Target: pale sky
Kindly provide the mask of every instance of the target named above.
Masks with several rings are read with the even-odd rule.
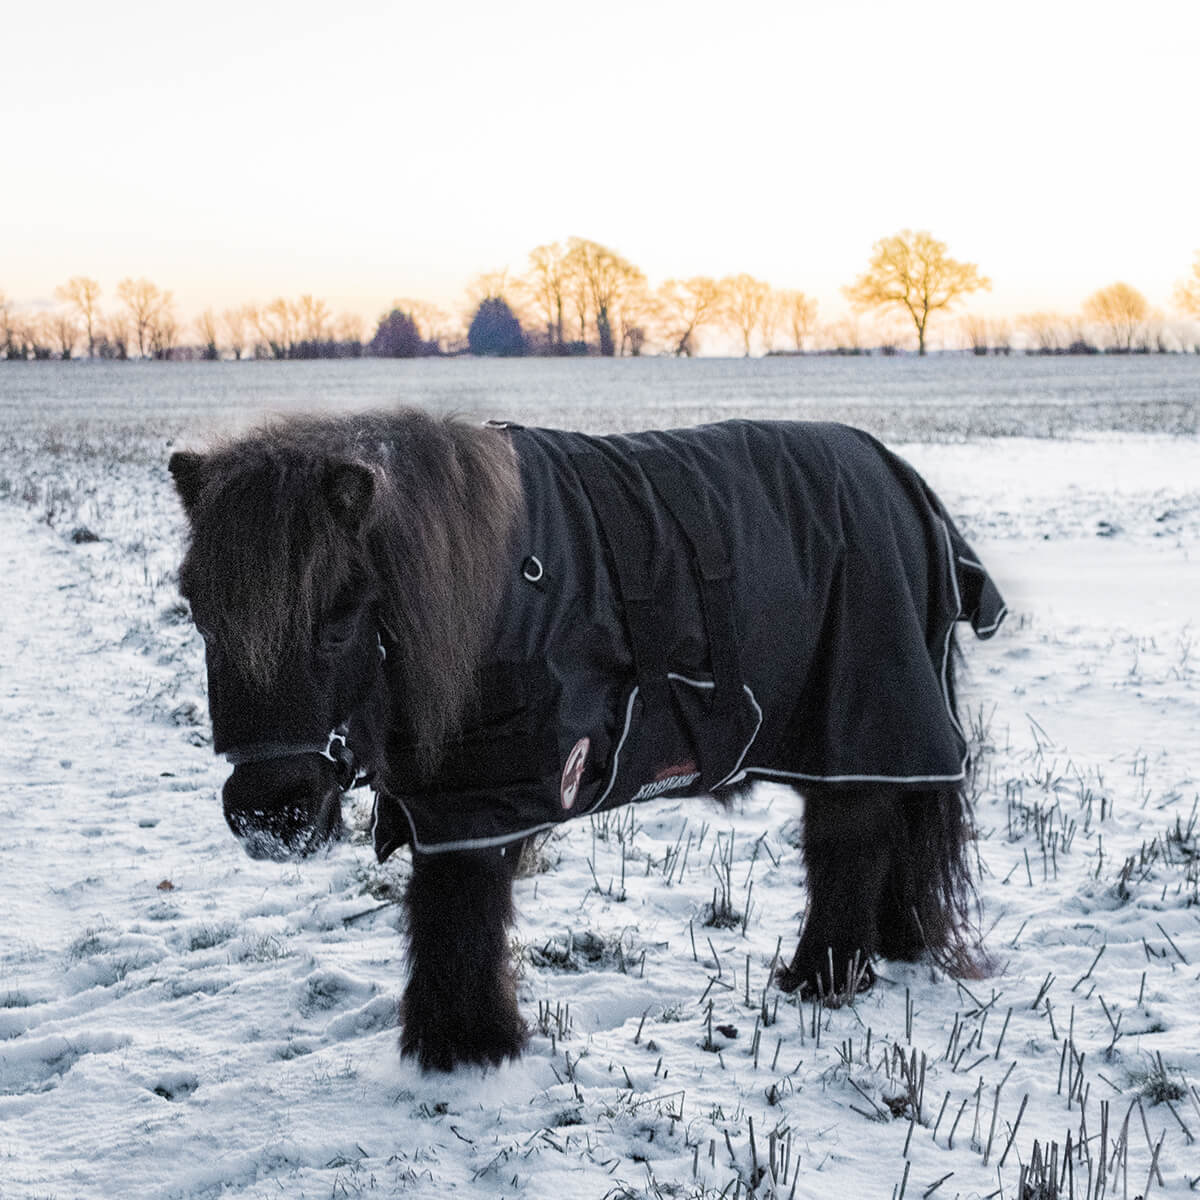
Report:
[[[0,289],[20,305],[51,301],[54,287],[76,273],[97,277],[109,302],[119,278],[145,276],[175,293],[181,313],[308,292],[372,318],[401,295],[458,307],[472,275],[505,266],[520,272],[534,245],[576,234],[612,246],[658,283],[669,276],[744,272],[817,296],[824,318],[846,308],[839,289],[864,269],[874,240],[907,227],[929,230],[994,280],[971,309],[1001,315],[1048,307],[1072,310],[1094,289],[1123,278],[1164,309],[1200,246],[1200,0],[951,2],[622,0],[602,5],[532,0],[414,4],[369,0],[165,4],[158,0],[62,0],[7,7],[0,33],[0,107],[6,139],[0,181]]]

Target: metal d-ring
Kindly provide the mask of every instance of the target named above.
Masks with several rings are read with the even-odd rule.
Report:
[[[545,573],[543,565],[535,555],[528,555],[523,562],[521,568],[522,575],[527,581],[536,585],[541,583]]]

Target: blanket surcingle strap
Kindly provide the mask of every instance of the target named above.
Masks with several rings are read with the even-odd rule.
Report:
[[[490,655],[478,671],[478,702],[433,779],[424,778],[401,730],[390,733],[376,805],[373,837],[381,861],[405,842],[424,853],[500,847],[579,815],[649,798],[695,796],[748,777],[925,788],[962,781],[967,744],[950,706],[948,673],[954,623],[966,619],[980,638],[992,635],[1006,613],[999,592],[934,495],[912,468],[865,433],[833,424],[733,421],[697,429],[600,437],[510,426],[506,430],[520,463],[525,512],[512,544],[512,572],[497,617]],[[540,565],[536,583],[522,567],[533,558]]]
[[[721,764],[738,755],[747,742],[737,717],[743,685],[730,585],[732,566],[703,492],[689,487],[674,462],[660,452],[649,451],[636,460],[692,549],[694,580],[699,592],[713,686],[706,707],[693,726],[701,786],[708,792],[726,782]],[[612,482],[600,455],[580,454],[573,460],[601,525],[605,542],[613,559],[635,667],[640,700],[649,713],[670,713],[669,671],[664,656],[665,641],[646,565],[654,551],[645,545],[645,517],[633,509]]]

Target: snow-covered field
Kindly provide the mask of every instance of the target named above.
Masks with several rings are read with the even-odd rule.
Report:
[[[763,784],[730,813],[701,801],[652,803],[574,825],[542,846],[517,886],[521,1003],[534,1034],[525,1060],[498,1070],[424,1076],[398,1058],[394,1008],[404,969],[397,926],[407,858],[376,866],[364,829],[367,797],[347,801],[354,836],[326,856],[287,866],[247,860],[224,825],[218,795],[224,772],[208,748],[201,648],[174,591],[182,528],[165,469],[167,439],[205,424],[200,402],[171,424],[138,413],[3,411],[0,477],[0,953],[0,1197],[478,1197],[1017,1197],[1024,1171],[1028,1197],[1068,1196],[1200,1195],[1200,442],[1186,435],[1075,431],[1068,439],[911,440],[899,447],[936,487],[1004,590],[1013,613],[992,643],[968,645],[963,703],[977,747],[976,808],[983,931],[995,965],[987,978],[957,981],[923,966],[882,965],[880,983],[852,1007],[820,1011],[767,987],[773,956],[792,951],[805,898],[792,793]],[[722,881],[742,921],[729,928],[704,924]]]

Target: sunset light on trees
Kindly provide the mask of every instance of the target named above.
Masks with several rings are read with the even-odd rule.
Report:
[[[948,255],[946,245],[924,231],[905,230],[876,242],[867,271],[843,291],[858,310],[902,310],[910,316],[916,329],[919,355],[925,355],[928,324],[931,315],[945,309],[973,291],[990,288],[990,280],[980,274],[975,264],[957,261]]]
[[[815,295],[793,287],[778,287],[750,273],[672,277],[654,285],[634,262],[609,245],[577,236],[534,246],[521,267],[484,270],[472,279],[456,312],[422,298],[395,298],[370,324],[358,312],[339,310],[313,292],[204,310],[189,318],[181,317],[174,293],[145,277],[121,277],[107,305],[99,281],[77,274],[53,290],[57,305],[30,310],[0,295],[0,360],[94,358],[282,359],[428,356],[478,352],[545,356],[752,355],[963,350],[979,355],[1021,352],[1040,354],[1191,351],[1200,345],[1200,254],[1171,297],[1178,319],[1154,307],[1139,289],[1122,280],[1089,293],[1075,312],[1040,309],[1007,317],[970,310],[949,323],[944,316],[992,284],[976,264],[952,258],[945,243],[924,231],[905,230],[876,241],[866,270],[842,290],[853,312],[825,316]],[[468,334],[485,305],[484,333]]]

